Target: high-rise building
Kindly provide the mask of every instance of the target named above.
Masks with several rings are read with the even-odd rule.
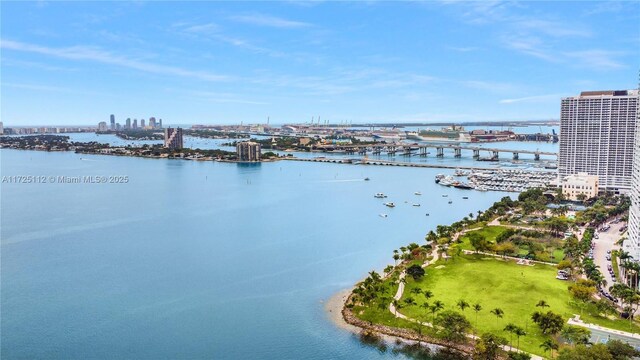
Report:
[[[155,117],[150,117],[149,120],[149,126],[153,129],[157,128],[156,127],[156,121]]]
[[[158,126],[161,130],[163,128],[162,121],[162,119],[159,119],[159,124]]]
[[[640,261],[640,108],[638,111],[638,120],[636,126],[636,136],[634,148],[634,161],[632,179],[632,189],[630,193],[631,205],[629,213],[628,228],[628,240],[624,242],[624,250],[628,252],[632,256],[635,261]]]
[[[165,129],[164,134],[164,147],[171,149],[183,149],[183,133],[182,128],[169,128],[171,127]]]
[[[112,113],[110,116],[110,128],[111,130],[115,130],[116,128],[115,121],[115,117]]]
[[[119,131],[121,130],[121,125],[120,123],[116,123],[116,129],[114,130]]]
[[[127,118],[125,124],[125,128],[126,130],[130,130],[131,128],[131,119],[129,118]]]
[[[237,155],[237,159],[240,161],[260,161],[261,157],[261,146],[259,143],[246,141],[248,142],[241,142],[237,143],[236,147]]]
[[[0,121],[0,135],[3,135],[4,133],[3,122]]]
[[[141,128],[143,128],[144,130],[145,126],[145,119],[141,119],[140,124],[141,122]]]
[[[133,126],[132,124],[133,129],[137,129],[138,127],[137,119],[134,119],[133,122]]]
[[[582,173],[598,176],[598,183],[600,190],[609,191],[616,193],[628,193],[631,189],[634,138],[637,120],[638,100],[638,90],[618,90],[616,91],[589,91],[583,92],[578,96],[563,98],[561,102],[560,146],[558,170],[561,177]]]
[[[98,127],[98,131],[100,132],[104,132],[108,131],[107,124],[106,122],[102,121],[103,122],[99,122]]]

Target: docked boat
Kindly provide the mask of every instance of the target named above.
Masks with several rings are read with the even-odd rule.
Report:
[[[469,189],[473,189],[473,187],[466,183],[462,182],[455,182],[450,186],[456,187],[454,188],[469,190]]]
[[[392,202],[387,202],[389,203],[384,203],[385,206],[393,208],[394,206],[395,208],[395,204]]]
[[[383,193],[377,193],[373,196],[376,198],[385,198],[388,196]]]

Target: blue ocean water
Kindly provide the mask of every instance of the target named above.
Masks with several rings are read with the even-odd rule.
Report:
[[[1,358],[230,359],[341,359],[397,357],[362,345],[353,335],[332,325],[324,311],[324,302],[336,292],[352,285],[371,271],[392,263],[392,250],[412,242],[421,242],[429,230],[485,208],[506,194],[445,188],[433,183],[438,169],[359,166],[284,161],[251,165],[86,155],[2,149],[0,153],[2,176],[26,175],[51,176],[129,176],[127,184],[1,184]],[[381,203],[392,200],[398,206],[390,210]],[[384,201],[372,196],[379,191],[389,195]]]

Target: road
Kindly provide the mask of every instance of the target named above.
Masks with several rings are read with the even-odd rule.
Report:
[[[572,318],[567,322],[571,325],[579,326],[588,328],[591,332],[591,342],[596,343],[605,343],[613,339],[619,340],[632,346],[636,349],[640,351],[640,334],[635,334],[601,327],[593,324],[587,324],[577,319]]]
[[[610,229],[606,232],[602,232],[598,231],[599,235],[599,238],[593,240],[595,244],[594,255],[594,262],[599,267],[607,282],[607,289],[614,284],[613,280],[606,266],[612,262],[606,259],[607,255],[607,251],[617,249],[620,247],[614,244],[621,238],[620,228],[627,224],[623,222],[616,224],[612,224]]]
[[[631,338],[629,337],[616,334],[605,331],[594,329],[590,329],[591,333],[591,342],[595,344],[596,343],[606,343],[610,340],[619,340],[632,346],[636,349],[640,351],[640,339]]]

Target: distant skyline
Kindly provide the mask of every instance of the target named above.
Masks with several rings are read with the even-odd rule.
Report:
[[[162,118],[165,124],[206,124],[265,123],[309,122],[313,116],[335,123],[456,122],[559,119],[561,97],[576,95],[582,90],[637,89],[640,64],[640,2],[496,2],[492,1],[372,2],[155,2],[1,2],[1,102],[0,119],[6,127],[32,125],[96,125],[113,114],[122,125],[126,118]]]

